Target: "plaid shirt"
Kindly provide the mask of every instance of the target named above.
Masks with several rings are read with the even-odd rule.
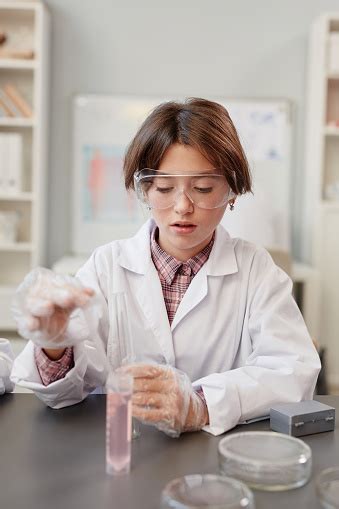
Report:
[[[168,317],[170,324],[171,324],[180,303],[192,280],[208,259],[214,242],[214,235],[206,247],[199,253],[185,262],[178,261],[173,257],[162,250],[157,241],[158,228],[154,228],[151,235],[151,254],[153,262],[157,270],[161,284]],[[73,352],[73,348],[66,348],[64,355],[59,360],[55,361],[48,358],[41,348],[35,347],[35,360],[43,384],[47,385],[64,377],[67,373],[74,365]]]
[[[162,250],[157,241],[158,228],[154,228],[151,237],[151,254],[153,262],[157,270],[161,284],[167,312],[170,324],[171,324],[180,303],[192,280],[208,259],[214,242],[214,236],[206,247],[199,253],[185,262],[178,261],[173,257]]]
[[[44,352],[41,348],[35,346],[34,350],[35,362],[43,384],[46,386],[53,382],[58,380],[64,378],[68,371],[74,366],[73,349],[72,347],[67,347],[63,355],[59,360],[55,361],[51,360]]]

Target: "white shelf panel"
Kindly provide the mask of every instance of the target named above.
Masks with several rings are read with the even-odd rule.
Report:
[[[30,252],[33,250],[33,246],[31,243],[21,242],[17,242],[15,243],[11,243],[1,244],[0,242],[0,252]]]
[[[3,193],[0,192],[0,201],[11,201],[22,202],[33,201],[34,197],[33,193],[24,192],[16,194],[10,195]]]
[[[327,75],[327,79],[335,80],[339,80],[339,72],[328,72]]]
[[[316,274],[319,272],[313,267],[311,265],[298,262],[293,262],[292,267],[292,278],[293,282],[306,282]]]
[[[13,117],[0,117],[0,127],[32,127],[36,124],[33,118]]]
[[[2,9],[15,10],[37,10],[39,7],[39,3],[35,1],[18,1],[8,0],[6,1],[4,0],[0,2],[0,8]]]
[[[338,201],[332,200],[323,200],[321,203],[322,206],[325,210],[337,212],[339,213],[339,199]]]
[[[324,132],[326,136],[338,136],[339,138],[339,127],[327,126],[324,127]]]
[[[5,58],[0,58],[0,69],[7,69],[28,70],[34,70],[37,66],[37,61],[32,59],[17,59],[11,58],[3,59]]]
[[[16,330],[16,325],[12,316],[11,307],[11,302],[14,296],[16,290],[16,286],[12,285],[0,285],[0,328],[3,330]]]

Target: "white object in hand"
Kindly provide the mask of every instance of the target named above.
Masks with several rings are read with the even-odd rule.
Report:
[[[94,290],[82,286],[75,277],[59,275],[45,268],[36,268],[28,274],[16,291],[12,304],[12,312],[18,328],[18,332],[25,338],[32,341],[38,346],[45,348],[64,348],[68,346],[73,346],[77,339],[73,337],[70,341],[64,333],[67,327],[70,315],[77,308],[82,308],[87,305],[94,294]],[[78,341],[82,340],[80,333]]]

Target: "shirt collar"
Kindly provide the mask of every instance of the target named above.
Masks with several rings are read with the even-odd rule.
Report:
[[[158,228],[156,225],[151,232],[151,253],[152,259],[159,273],[168,285],[172,284],[173,280],[179,269],[183,266],[189,266],[194,277],[208,259],[214,243],[215,234],[213,234],[212,238],[208,245],[203,248],[199,253],[185,262],[179,261],[164,251],[159,245],[157,241],[158,233]]]

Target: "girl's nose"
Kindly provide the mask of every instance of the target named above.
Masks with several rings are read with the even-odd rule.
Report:
[[[174,210],[179,214],[183,214],[188,213],[193,211],[194,207],[193,200],[188,196],[184,190],[183,190],[177,193],[174,205]]]

